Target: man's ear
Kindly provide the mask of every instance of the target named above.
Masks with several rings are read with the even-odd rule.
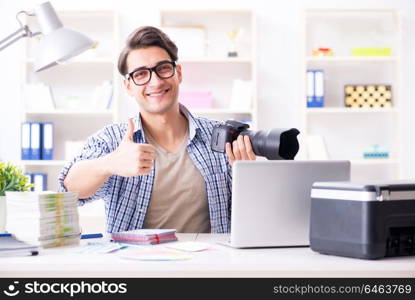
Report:
[[[125,87],[127,91],[130,96],[133,96],[132,88],[131,83],[131,81],[126,79],[124,79],[123,82]]]
[[[182,70],[181,65],[177,65],[176,67],[176,71],[178,76],[178,80],[180,84],[182,81]]]

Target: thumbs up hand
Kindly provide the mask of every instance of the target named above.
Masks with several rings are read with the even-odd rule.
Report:
[[[126,133],[117,149],[111,153],[107,155],[108,169],[109,173],[126,177],[129,177],[149,174],[154,163],[155,155],[155,149],[152,145],[146,144],[138,144],[133,141],[134,129],[134,124],[132,119],[129,119],[128,128]]]

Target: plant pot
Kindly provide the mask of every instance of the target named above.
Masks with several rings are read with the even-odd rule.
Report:
[[[0,196],[0,233],[4,233],[5,232],[6,222],[6,213],[7,209],[6,204],[6,196]]]

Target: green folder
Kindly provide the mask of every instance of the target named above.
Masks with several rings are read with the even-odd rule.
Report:
[[[382,48],[370,47],[368,48],[356,47],[351,49],[352,54],[350,55],[355,56],[391,56],[391,48],[385,47],[387,48]]]

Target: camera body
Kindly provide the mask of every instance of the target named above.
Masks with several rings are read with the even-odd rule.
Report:
[[[227,120],[226,122],[218,124],[213,129],[211,144],[211,149],[214,151],[224,153],[225,151],[225,146],[227,142],[232,143],[240,134],[248,129],[249,125],[244,123],[233,120]]]
[[[245,135],[249,136],[254,152],[257,156],[263,156],[270,160],[275,160],[294,159],[295,155],[298,153],[299,147],[297,136],[300,132],[296,128],[286,129],[274,129],[267,131],[255,131],[248,130],[249,125],[235,120],[228,120],[223,123],[215,125],[213,129],[211,143],[211,149],[214,151],[224,153],[226,152],[225,148],[227,142],[231,143],[238,138],[239,135]]]

